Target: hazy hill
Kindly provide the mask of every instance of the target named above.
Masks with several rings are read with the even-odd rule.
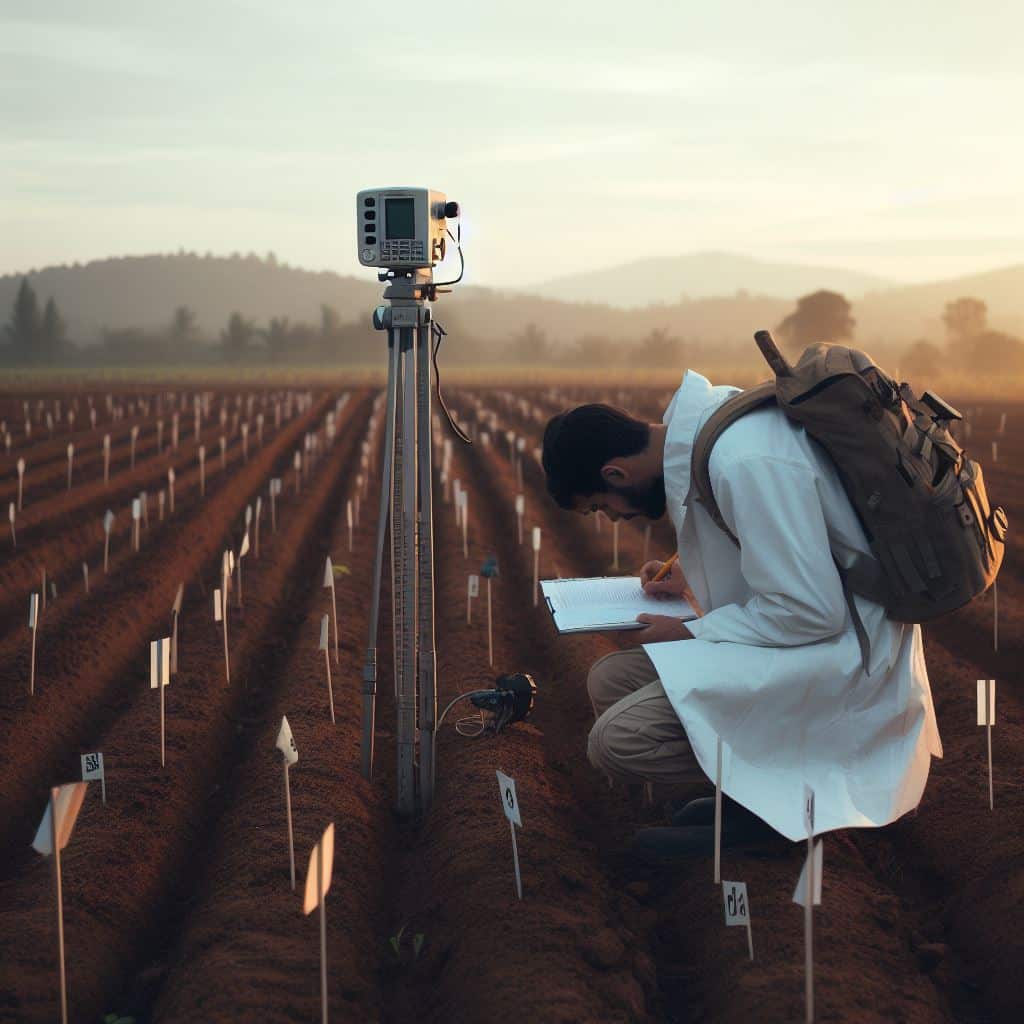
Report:
[[[1024,264],[992,271],[871,293],[855,304],[854,314],[858,321],[858,336],[866,338],[891,336],[900,338],[941,337],[944,330],[941,317],[945,302],[966,296],[979,298],[988,305],[990,322],[997,328],[1019,336],[1024,334]]]
[[[96,342],[104,328],[138,327],[156,328],[168,325],[177,306],[186,305],[196,313],[201,335],[216,339],[233,310],[264,325],[273,315],[319,323],[322,302],[354,315],[356,310],[371,311],[379,301],[380,287],[371,273],[368,280],[295,268],[253,255],[242,257],[203,257],[190,253],[104,259],[78,265],[45,268],[27,275],[41,302],[52,295],[68,325],[68,336],[81,345]],[[0,321],[7,320],[22,275],[0,276]]]
[[[841,292],[851,299],[868,291],[889,287],[892,283],[882,278],[846,269],[761,261],[748,256],[726,252],[708,251],[687,254],[668,259],[648,259],[592,272],[563,276],[529,287],[529,293],[576,302],[600,302],[619,307],[637,307],[655,303],[676,303],[682,300],[734,294],[739,291],[791,300],[812,291],[824,288]]]

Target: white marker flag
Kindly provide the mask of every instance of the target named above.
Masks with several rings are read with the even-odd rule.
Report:
[[[541,547],[541,528],[534,526],[532,532],[532,545],[535,552],[539,551]]]
[[[522,885],[517,846],[516,826],[522,826],[521,818],[514,780],[498,770],[496,772],[504,813],[509,823],[513,855],[516,891],[518,898],[522,900]]]
[[[180,615],[182,606],[184,583],[182,582],[178,586],[172,608],[172,612],[175,616]]]
[[[749,913],[747,901],[747,892],[745,882],[735,882],[722,880],[725,915],[725,926],[745,926],[749,924]]]
[[[109,535],[113,525],[115,517],[111,510],[108,509],[104,515],[103,522],[103,527],[106,534]]]
[[[250,549],[249,535],[246,531],[241,544],[238,558],[240,559],[248,554]]]
[[[137,498],[132,499],[132,518],[136,521],[140,519],[142,510],[141,501],[138,497]]]
[[[471,598],[477,598],[479,595],[479,575],[471,574],[468,578],[468,596]]]
[[[150,684],[151,688],[168,685],[170,680],[170,637],[150,642],[150,649]]]
[[[213,599],[214,597],[214,617],[216,623],[222,621],[222,593],[219,588],[214,590]]]
[[[517,797],[515,781],[499,770],[496,773],[504,811],[506,818],[511,822],[521,827],[522,823]]]
[[[63,850],[69,841],[86,792],[86,784],[82,782],[64,784],[58,788],[54,802],[56,809],[56,829],[58,850]],[[49,801],[31,846],[39,853],[48,857],[54,853],[53,842],[53,827],[51,823],[51,802]]]
[[[38,623],[39,609],[39,593],[32,593],[30,596],[29,620],[28,625],[30,629],[35,629]]]
[[[292,765],[298,761],[298,756],[297,749],[290,726],[285,715],[283,716],[276,742],[276,748],[281,751],[287,764]]]
[[[995,725],[995,705],[996,683],[994,679],[990,680],[978,679],[977,684],[977,726]],[[986,714],[986,682],[988,686],[988,706]]]
[[[823,854],[823,840],[818,840],[814,846],[814,861],[813,865],[814,879],[814,888],[813,899],[814,905],[821,905]],[[806,908],[808,858],[805,858],[801,873],[792,898],[793,902]]]
[[[334,837],[334,823],[327,826],[320,840],[311,851],[308,865],[303,907],[303,913],[307,915],[319,906],[330,889],[333,869]],[[319,858],[322,850],[322,859]]]
[[[815,795],[813,790],[805,784],[804,789],[804,820],[805,830],[810,837],[814,834],[815,820]]]
[[[87,782],[102,779],[104,775],[104,769],[103,754],[100,752],[81,755],[82,781]]]
[[[333,588],[334,582],[332,562],[330,556],[326,556],[323,580],[323,588]]]
[[[328,624],[329,620],[326,613],[322,616],[321,623],[320,634],[319,649],[326,651],[328,650]]]
[[[106,805],[105,774],[103,756],[101,752],[81,755],[82,778],[83,782],[93,781],[98,779],[101,783],[102,803]]]

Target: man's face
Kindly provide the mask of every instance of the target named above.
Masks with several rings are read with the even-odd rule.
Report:
[[[587,515],[601,511],[613,521],[624,519],[628,520],[640,516],[652,519],[659,519],[664,515],[666,508],[666,500],[663,476],[657,476],[645,485],[619,488],[610,487],[607,491],[578,497],[574,511],[582,515]]]

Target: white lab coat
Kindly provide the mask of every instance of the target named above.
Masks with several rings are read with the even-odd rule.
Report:
[[[870,672],[864,673],[860,649],[829,547],[846,567],[857,552],[870,553],[867,541],[828,455],[775,406],[753,411],[728,428],[714,445],[709,468],[713,491],[724,519],[742,543],[738,550],[691,493],[691,451],[698,429],[713,409],[737,389],[713,386],[701,375],[689,370],[664,416],[667,430],[664,464],[667,509],[676,527],[681,566],[705,615],[688,626],[696,639],[645,645],[704,772],[714,780],[717,735],[724,741],[723,790],[792,840],[804,838],[803,793],[805,783],[816,792],[816,831],[885,825],[919,805],[933,756],[943,756],[923,654],[921,628],[888,621],[882,607],[857,596],[856,604],[871,643]]]

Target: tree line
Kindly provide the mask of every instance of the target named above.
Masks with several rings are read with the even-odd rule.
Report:
[[[215,338],[202,336],[195,311],[186,305],[177,306],[162,329],[128,327],[104,329],[99,346],[78,346],[68,339],[66,326],[52,295],[42,304],[27,278],[22,279],[3,333],[7,343],[0,346],[0,362],[22,365],[151,365],[184,364],[371,365],[383,362],[383,336],[365,320],[344,322],[335,308],[321,304],[319,323],[293,322],[287,317],[271,317],[265,327],[235,310]],[[443,358],[452,366],[507,365],[658,369],[736,366],[738,353],[706,345],[663,326],[632,342],[590,332],[570,342],[552,337],[532,322],[500,343],[484,343],[458,329],[457,312],[453,310]],[[897,352],[871,352],[885,365],[905,379],[924,379],[969,369],[978,374],[1024,373],[1024,341],[989,327],[985,302],[964,296],[946,304],[942,317],[946,335],[944,345],[923,338]],[[821,290],[799,298],[793,311],[774,327],[780,340],[794,359],[806,345],[822,342],[856,343],[856,323],[850,303],[839,293]],[[751,372],[764,372],[753,350],[749,350]]]

